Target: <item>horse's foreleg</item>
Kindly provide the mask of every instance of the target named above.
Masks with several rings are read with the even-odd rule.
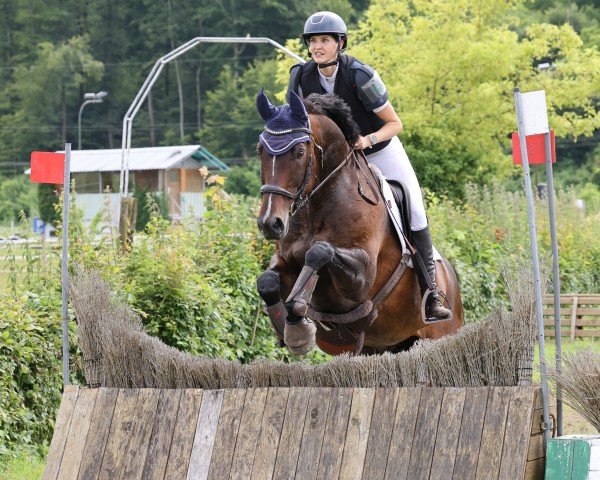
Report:
[[[283,342],[285,321],[287,317],[287,310],[280,296],[281,284],[279,275],[274,271],[270,269],[262,273],[257,280],[257,289],[266,306],[267,313],[270,319],[276,335],[279,340],[280,346],[284,346]]]
[[[351,302],[362,302],[372,286],[375,278],[375,263],[371,261],[369,255],[364,249],[358,248],[346,249],[348,248],[335,248],[335,254],[327,267],[332,283],[341,297]]]
[[[318,241],[305,253],[305,264],[286,302],[289,311],[300,317],[306,315],[311,299],[319,277],[319,272],[322,268],[326,267],[335,289],[342,298],[352,303],[360,302],[365,296],[372,284],[373,275],[369,275],[370,267],[369,257],[366,251],[362,249],[349,249],[333,247],[330,243],[323,241]]]
[[[257,282],[257,288],[261,297],[265,302],[268,314],[280,343],[280,346],[287,346],[292,353],[299,354],[306,354],[314,347],[315,343],[316,327],[312,321],[302,316],[300,317],[287,309],[281,298],[281,291],[283,286],[289,292],[290,288],[283,284],[286,278],[282,271],[276,271],[277,267],[282,267],[282,259],[279,261],[272,262],[271,268],[259,276]],[[283,275],[284,281],[281,280]]]

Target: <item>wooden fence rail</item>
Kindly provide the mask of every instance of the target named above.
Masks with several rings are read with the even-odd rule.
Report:
[[[586,337],[593,337],[600,338],[600,294],[562,294],[560,298],[561,333],[564,337],[568,336],[572,342],[577,337],[581,338]],[[544,317],[545,335],[551,337],[555,336],[556,332],[554,326],[554,299],[552,295],[545,295],[544,300],[543,313]]]

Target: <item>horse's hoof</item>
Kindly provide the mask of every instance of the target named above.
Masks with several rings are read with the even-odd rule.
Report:
[[[309,353],[314,347],[316,343],[314,339],[305,344],[297,347],[293,347],[287,346],[288,350],[293,354],[298,355],[305,355]]]
[[[292,308],[292,312],[295,316],[299,317],[303,317],[307,314],[308,310],[308,304],[304,301],[300,300],[300,301],[293,302]]]
[[[279,300],[280,296],[279,292],[280,290],[280,279],[278,274],[272,270],[267,270],[260,275],[257,280],[257,289],[261,297],[268,306],[273,305]]]
[[[284,341],[289,350],[293,353],[303,355],[307,353],[315,346],[316,340],[316,326],[313,321],[305,317],[303,317],[298,323],[290,324],[286,322],[284,330]]]

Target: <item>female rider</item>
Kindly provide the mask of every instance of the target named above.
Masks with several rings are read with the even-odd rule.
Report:
[[[347,29],[344,20],[333,12],[323,11],[311,15],[306,22],[302,36],[312,59],[305,64],[296,64],[290,71],[289,89],[294,91],[302,97],[314,93],[322,94],[333,93],[342,98],[348,105],[360,129],[360,135],[354,147],[363,150],[369,162],[377,166],[387,179],[401,181],[409,191],[411,211],[411,240],[425,264],[430,280],[435,286],[435,267],[431,238],[419,183],[402,144],[397,136],[403,129],[402,122],[388,99],[388,93],[384,83],[374,69],[354,58],[343,53],[347,45]],[[442,305],[436,291],[430,297],[427,307],[427,319],[432,322],[448,318],[452,313]],[[428,286],[419,267],[415,265],[422,296]]]

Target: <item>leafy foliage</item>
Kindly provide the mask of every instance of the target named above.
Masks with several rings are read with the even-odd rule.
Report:
[[[231,169],[227,174],[224,186],[224,190],[230,193],[256,197],[258,196],[261,184],[260,179],[260,166],[258,161],[254,160],[255,161],[248,162],[247,166],[238,166]]]
[[[467,320],[478,319],[489,312],[495,303],[505,298],[505,287],[501,281],[500,270],[511,266],[520,258],[530,258],[529,233],[524,194],[509,191],[497,183],[490,187],[467,186],[464,202],[455,202],[428,194],[428,213],[436,246],[454,265],[459,275]],[[576,208],[573,190],[558,191],[556,206],[557,212],[557,234],[559,245],[561,291],[572,293],[596,293],[600,284],[600,245],[596,240],[600,234],[599,212],[586,216]],[[535,203],[536,215],[536,224],[541,262],[548,267],[552,263],[547,200],[537,199]]]
[[[247,160],[255,154],[255,146],[258,140],[258,135],[262,130],[263,124],[256,110],[255,99],[259,89],[264,88],[268,91],[276,91],[282,87],[276,84],[275,75],[277,63],[273,60],[254,63],[241,77],[236,76],[232,69],[225,66],[218,78],[218,85],[216,89],[208,93],[208,98],[205,109],[206,120],[200,132],[200,136],[211,151],[218,152],[220,156],[230,157],[241,155],[243,159]]]
[[[33,212],[37,210],[37,200],[35,187],[30,183],[28,178],[24,176],[4,180],[0,180],[0,220],[18,220],[19,216],[19,212],[23,211],[30,218]]]
[[[544,88],[547,94],[550,122],[559,137],[590,136],[600,125],[600,117],[597,106],[600,72],[600,55],[597,50],[584,47],[580,38],[570,25],[535,24],[527,26],[521,39],[514,30],[517,23],[515,7],[523,2],[458,0],[451,2],[438,0],[421,0],[410,3],[373,1],[357,31],[358,41],[351,44],[350,53],[368,60],[381,74],[389,89],[391,102],[396,106],[405,125],[405,142],[416,157],[417,169],[426,187],[438,191],[457,192],[468,180],[482,184],[509,174],[510,166],[505,153],[509,145],[508,134],[515,126],[512,90],[517,85],[525,91]],[[554,67],[550,72],[538,70],[537,64],[550,61]],[[451,173],[445,178],[439,171]]]
[[[134,196],[137,200],[137,204],[136,231],[140,231],[144,229],[151,219],[152,213],[158,206],[157,212],[163,218],[168,218],[168,209],[166,196],[156,192],[151,192],[147,189],[136,188],[134,191]]]
[[[0,324],[0,411],[0,457],[9,453],[9,448],[17,444],[31,449],[48,444],[53,428],[56,411],[59,402],[62,383],[60,358],[61,342],[60,303],[48,295],[38,295],[30,292],[17,297],[5,294],[0,296],[0,304],[3,314]]]
[[[46,222],[54,224],[59,220],[59,213],[56,209],[55,206],[58,200],[56,189],[56,185],[46,184],[38,184],[38,211],[39,209],[41,219]]]

